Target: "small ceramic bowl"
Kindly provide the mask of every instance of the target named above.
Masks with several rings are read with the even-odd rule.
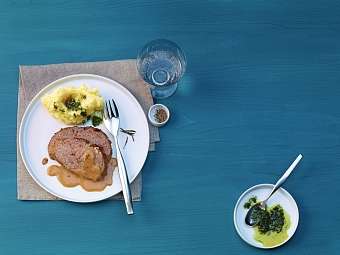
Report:
[[[161,104],[155,104],[151,106],[148,112],[148,118],[151,124],[157,127],[160,127],[165,125],[168,121],[170,117],[170,113],[168,108],[165,105]],[[158,122],[156,118],[155,117],[156,112],[158,109],[162,109],[165,110],[167,117],[163,122]]]
[[[267,247],[258,242],[254,238],[254,228],[253,228],[245,224],[245,218],[247,211],[244,207],[244,203],[248,201],[250,197],[256,196],[261,202],[270,193],[274,185],[270,184],[260,184],[252,187],[245,191],[240,197],[237,202],[235,206],[234,213],[234,225],[237,232],[244,241],[253,246],[258,248],[267,249],[275,248],[280,246],[287,242],[294,234],[297,228],[299,220],[299,212],[298,207],[294,199],[285,189],[281,188],[268,200],[268,206],[272,206],[276,204],[280,204],[286,211],[289,214],[291,223],[290,227],[288,230],[288,236],[286,240],[278,244],[273,246]]]

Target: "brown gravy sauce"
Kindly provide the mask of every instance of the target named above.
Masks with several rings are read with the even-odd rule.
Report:
[[[113,172],[117,164],[116,159],[111,159],[107,166],[106,175],[97,181],[90,180],[76,174],[67,169],[62,166],[58,165],[52,165],[48,167],[48,176],[56,176],[61,184],[66,187],[74,187],[79,185],[87,191],[100,191],[104,190],[108,186],[112,186],[112,178]]]
[[[45,165],[48,163],[48,158],[44,157],[42,160],[42,164]]]
[[[102,174],[105,173],[105,167],[104,165],[100,167],[96,164],[95,159],[96,155],[94,154],[101,154],[99,149],[91,147],[91,148],[86,149],[84,154],[83,157],[83,164],[82,168],[79,173],[79,175],[83,175],[83,177],[96,181],[102,178]]]

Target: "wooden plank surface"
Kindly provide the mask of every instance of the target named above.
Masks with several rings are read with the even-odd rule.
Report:
[[[3,120],[0,129],[0,160],[1,164],[0,193],[0,254],[232,254],[263,254],[242,242],[234,230],[232,219],[233,207],[239,195],[251,185],[273,182],[299,152],[305,156],[301,165],[285,186],[297,200],[300,211],[300,224],[294,238],[278,250],[274,254],[335,254],[340,248],[340,206],[338,196],[340,192],[340,110],[340,2],[303,0],[257,1],[246,0],[234,1],[131,1],[40,1],[30,0],[10,1],[2,0],[0,4],[0,111]],[[125,216],[123,203],[109,201],[86,205],[63,202],[22,202],[16,200],[16,119],[18,75],[18,65],[108,60],[134,58],[141,47],[148,41],[156,38],[166,38],[176,41],[185,50],[188,61],[187,72],[176,95],[162,102],[168,105],[172,113],[172,118],[168,125],[161,129],[161,142],[149,157],[143,171],[143,201],[135,205],[136,215],[132,217]]]

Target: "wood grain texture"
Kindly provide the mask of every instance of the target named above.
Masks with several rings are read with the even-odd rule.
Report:
[[[0,254],[254,254],[264,253],[243,243],[234,231],[232,217],[234,204],[241,192],[250,186],[261,182],[272,183],[299,152],[304,154],[304,160],[285,186],[298,201],[300,212],[300,224],[294,237],[284,246],[275,250],[275,254],[336,254],[340,247],[340,218],[339,214],[340,174],[340,110],[340,1],[293,0],[255,1],[248,0],[232,1],[150,1],[33,1],[4,1],[0,1],[0,75],[2,79],[0,87],[0,112],[3,121],[0,130],[0,159],[1,163],[0,196]],[[166,38],[176,41],[185,50],[188,61],[188,69],[176,95],[162,102],[168,105],[173,115],[169,124],[160,130],[162,141],[148,159],[143,171],[143,202],[135,205],[136,216],[126,217],[122,203],[108,201],[89,205],[81,205],[64,202],[21,202],[16,200],[16,101],[19,65],[108,60],[134,58],[138,50],[148,41],[156,38]],[[325,210],[324,205],[329,203],[330,208]]]

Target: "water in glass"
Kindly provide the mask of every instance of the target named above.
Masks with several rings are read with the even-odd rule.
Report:
[[[144,46],[140,52],[137,59],[137,67],[140,74],[144,80],[152,86],[151,88],[152,94],[155,98],[165,98],[170,96],[177,90],[177,82],[183,75],[185,71],[186,63],[184,54],[177,44],[168,40],[162,39],[152,41]]]

